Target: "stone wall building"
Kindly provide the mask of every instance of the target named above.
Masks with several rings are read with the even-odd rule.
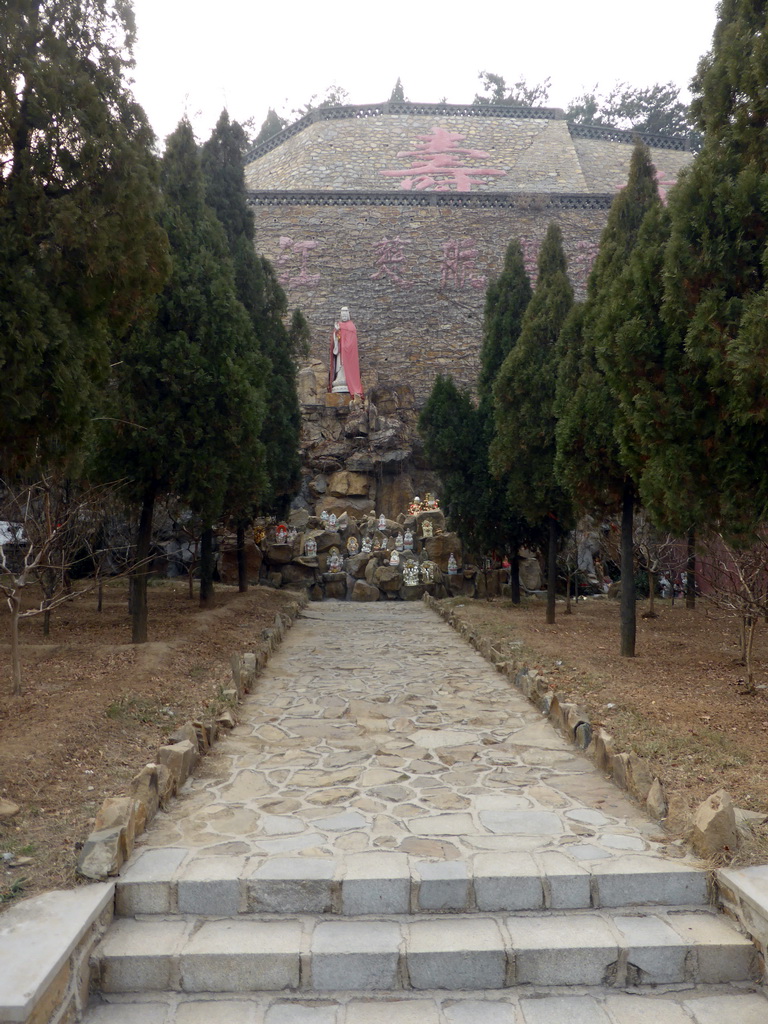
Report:
[[[562,228],[570,275],[577,295],[582,298],[612,198],[626,183],[634,138],[631,133],[568,124],[559,109],[388,103],[372,106],[334,107],[316,110],[253,150],[246,159],[246,182],[255,216],[257,249],[274,263],[291,305],[301,307],[311,327],[311,355],[299,378],[304,418],[303,456],[306,480],[300,501],[310,510],[359,513],[373,507],[394,518],[408,496],[435,484],[419,460],[415,421],[438,373],[451,374],[459,385],[474,386],[478,372],[485,290],[490,279],[499,274],[509,240],[519,238],[533,280],[540,245],[552,220]],[[327,394],[330,332],[342,306],[346,304],[357,327],[364,407],[344,396]],[[669,187],[692,156],[686,139],[646,136],[663,190]],[[332,493],[340,471],[367,476],[357,493]]]
[[[342,305],[348,305],[357,326],[363,384],[367,391],[379,384],[412,386],[418,407],[425,400],[437,373],[451,373],[458,384],[473,385],[477,376],[485,286],[500,271],[508,241],[519,237],[533,279],[538,250],[550,222],[557,221],[563,232],[571,279],[578,295],[582,297],[610,203],[627,178],[633,140],[632,133],[569,124],[559,109],[386,103],[381,105],[319,109],[252,151],[247,158],[246,181],[256,219],[257,248],[275,264],[292,306],[300,305],[312,328],[312,359],[327,365],[329,333]],[[662,188],[668,187],[692,156],[685,139],[646,135]]]

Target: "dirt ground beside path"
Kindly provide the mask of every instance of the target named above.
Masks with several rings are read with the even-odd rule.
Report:
[[[15,898],[74,884],[77,849],[91,831],[94,816],[105,797],[123,794],[134,774],[155,757],[156,749],[178,725],[216,706],[218,689],[230,684],[230,654],[259,648],[262,630],[273,625],[275,614],[296,596],[257,586],[241,596],[235,588],[216,587],[216,608],[201,612],[196,599],[190,601],[186,582],[164,581],[149,589],[149,643],[131,645],[125,581],[105,587],[103,612],[97,613],[95,595],[90,594],[62,606],[53,615],[49,637],[43,637],[41,616],[22,622],[23,696],[11,697],[8,615],[3,607],[0,615],[0,703],[0,795],[22,807],[19,815],[0,821],[0,859],[0,899],[0,909]]]
[[[453,599],[452,604],[478,631],[547,673],[565,699],[577,702],[588,711],[593,725],[602,725],[615,737],[617,750],[632,750],[651,761],[655,771],[670,791],[683,792],[693,806],[721,787],[726,789],[737,806],[768,815],[768,626],[760,623],[755,642],[755,695],[745,694],[745,668],[739,664],[738,621],[701,600],[692,612],[681,603],[657,602],[658,619],[641,618],[648,602],[638,604],[637,657],[630,659],[619,656],[619,602],[602,599],[586,599],[573,606],[573,615],[564,614],[564,604],[558,603],[556,624],[546,626],[544,605],[531,598],[515,609],[509,601],[482,602]]]

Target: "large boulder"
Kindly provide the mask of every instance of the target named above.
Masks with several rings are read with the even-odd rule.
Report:
[[[356,519],[371,512],[374,506],[373,500],[369,498],[349,496],[343,497],[335,497],[327,493],[315,504],[317,515],[324,511],[339,516],[346,512]]]
[[[329,494],[334,497],[370,497],[374,485],[372,480],[367,474],[351,472],[346,469],[333,474],[328,482],[327,489]]]
[[[282,570],[282,580],[284,584],[296,584],[309,585],[314,582],[316,573],[314,568],[303,565],[297,561],[284,566]]]
[[[353,601],[364,602],[370,602],[379,600],[380,594],[378,587],[371,585],[360,579],[355,582],[351,597]]]
[[[326,599],[332,599],[345,600],[347,593],[347,583],[345,574],[325,574],[325,595]]]
[[[219,539],[219,552],[218,567],[221,581],[226,584],[236,584],[238,580],[236,533],[228,533]],[[262,550],[255,542],[252,536],[247,536],[245,542],[246,568],[248,579],[253,581],[258,580],[264,556]]]
[[[520,580],[521,586],[528,591],[536,591],[542,588],[542,577],[540,565],[538,559],[532,556],[526,557],[521,554],[519,564]]]
[[[294,556],[294,551],[293,544],[287,544],[267,543],[264,554],[266,560],[269,565],[283,565],[291,561]]]
[[[372,555],[367,553],[358,553],[357,555],[351,556],[345,561],[345,568],[348,574],[358,580],[365,578],[368,564],[372,559]]]
[[[736,820],[735,808],[727,792],[722,789],[714,793],[699,805],[694,815],[691,842],[697,854],[704,858],[718,858],[724,856],[732,857],[738,848],[740,840]]]
[[[400,590],[401,586],[401,573],[399,567],[387,565],[382,565],[377,568],[373,574],[373,584],[386,592],[396,592]]]
[[[316,540],[318,553],[324,552],[328,551],[331,547],[335,546],[341,549],[342,543],[342,537],[336,530],[321,530],[323,531],[308,530],[304,535],[304,543],[312,537]]]
[[[425,540],[424,547],[430,560],[436,562],[444,573],[447,572],[449,558],[452,552],[460,568],[463,558],[461,541],[456,533],[445,533]]]

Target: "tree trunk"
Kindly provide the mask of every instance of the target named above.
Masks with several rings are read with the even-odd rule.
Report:
[[[572,605],[571,607],[572,595],[573,575],[569,570],[566,574],[566,602],[564,612],[566,614],[572,614]]]
[[[103,582],[100,581],[98,585],[97,592],[97,612],[101,613],[103,610]]]
[[[745,650],[746,657],[747,679],[747,692],[751,694],[755,693],[753,666],[752,658],[755,632],[759,620],[757,616],[751,616],[749,620]]]
[[[740,641],[740,652],[738,664],[742,665],[746,665],[747,661],[747,641],[748,627],[751,621],[750,615],[742,615],[740,619],[739,639]]]
[[[551,513],[549,519],[548,558],[547,587],[547,597],[546,620],[547,624],[554,624],[555,620],[556,587],[557,579],[557,521]]]
[[[695,541],[695,531],[691,530],[688,534],[687,543],[686,584],[686,590],[685,597],[687,609],[695,609],[696,605],[696,564]]]
[[[213,581],[214,564],[213,543],[213,527],[207,526],[203,531],[201,539],[200,560],[200,606],[206,608],[213,607],[214,602]]]
[[[154,481],[147,487],[143,498],[136,544],[136,564],[131,580],[131,597],[130,602],[132,618],[132,642],[136,644],[146,642],[148,613],[147,598],[147,584],[149,572],[149,557],[151,545],[153,512],[157,491],[157,485]]]
[[[655,594],[657,575],[655,571],[649,569],[647,573],[649,586],[649,609],[647,615],[648,618],[653,618],[657,617],[655,610]]]
[[[12,692],[14,696],[21,696],[22,689],[20,649],[19,630],[19,621],[21,610],[21,599],[18,594],[14,594],[8,598],[11,615],[11,644],[12,666]]]
[[[624,484],[622,500],[621,549],[621,603],[620,607],[621,629],[621,655],[627,657],[635,657],[636,629],[636,598],[634,581],[633,536],[633,522],[635,495],[633,482],[627,480]]]
[[[520,579],[520,558],[518,553],[515,553],[511,560],[510,577],[511,599],[513,605],[519,605],[521,600]]]
[[[238,588],[241,593],[246,592],[248,588],[247,568],[245,546],[245,537],[246,525],[245,521],[238,521],[236,533],[236,548],[238,579]]]

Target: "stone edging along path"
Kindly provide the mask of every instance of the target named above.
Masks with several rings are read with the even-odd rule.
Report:
[[[132,781],[129,795],[105,799],[96,817],[94,830],[84,844],[78,859],[77,870],[79,875],[92,881],[103,881],[118,874],[123,864],[132,854],[136,837],[144,831],[160,807],[166,807],[194,769],[198,761],[215,743],[222,729],[229,730],[235,726],[236,718],[232,711],[226,710],[215,719],[189,721],[172,732],[168,743],[159,748],[156,761],[147,765]],[[309,599],[305,595],[301,595],[275,617],[273,628],[265,631],[267,644],[255,652],[232,656],[232,687],[223,692],[223,696],[233,708],[255,686],[257,677]]]
[[[559,699],[550,680],[541,672],[531,671],[523,659],[509,659],[487,638],[483,637],[455,615],[454,610],[429,595],[424,595],[423,602],[441,617],[548,717],[554,726],[595,761],[596,765],[634,798],[651,817],[660,821],[667,816],[674,794],[668,796],[660,779],[654,775],[649,764],[632,751],[616,752],[612,735],[601,728],[593,730],[586,711],[577,705]],[[735,918],[750,936],[768,962],[768,866],[757,865],[739,869],[722,868],[714,872],[716,897],[726,913]],[[706,851],[699,850],[700,855],[706,856]]]
[[[77,864],[78,875],[98,884],[45,893],[11,906],[0,918],[0,1024],[60,1024],[81,1018],[89,999],[90,958],[114,917],[115,884],[112,880],[132,852],[136,837],[144,831],[160,807],[167,807],[195,767],[200,757],[211,749],[221,731],[235,727],[236,715],[229,709],[214,719],[189,722],[177,729],[158,751],[157,759],[139,772],[126,795],[106,798],[97,814],[96,826],[82,848]],[[264,631],[265,644],[256,651],[232,657],[232,687],[223,694],[232,708],[255,686],[258,676],[308,601],[306,595],[300,595],[276,615],[272,628]]]

